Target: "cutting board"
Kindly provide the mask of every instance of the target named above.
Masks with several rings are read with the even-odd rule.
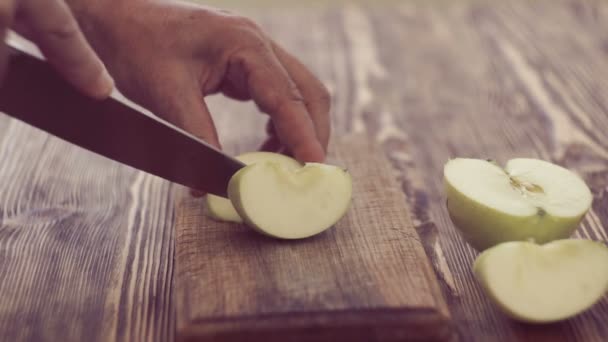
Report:
[[[449,314],[433,271],[410,219],[405,197],[395,177],[395,172],[379,147],[362,136],[349,136],[338,140],[331,147],[328,162],[348,168],[353,178],[353,201],[347,215],[332,228],[312,238],[294,241],[279,240],[260,235],[244,225],[217,222],[208,218],[203,200],[186,197],[178,203],[176,223],[175,281],[178,341],[363,341],[448,340],[452,338],[452,326]]]

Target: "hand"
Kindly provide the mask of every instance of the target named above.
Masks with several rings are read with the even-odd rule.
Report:
[[[0,36],[4,38],[8,28],[12,28],[36,43],[49,62],[71,83],[83,92],[93,97],[104,98],[110,94],[113,88],[113,81],[102,63],[88,44],[79,28],[68,7],[63,0],[0,0]],[[0,74],[3,74],[7,61],[7,52],[4,44],[0,44]]]
[[[119,90],[131,99],[167,120],[219,148],[220,144],[213,121],[205,102],[205,96],[219,92],[238,100],[252,100],[271,117],[269,146],[278,140],[300,161],[323,161],[330,134],[329,108],[330,104],[328,93],[322,84],[303,64],[273,41],[251,20],[219,10],[178,1],[104,0],[69,0],[86,35],[113,75]]]

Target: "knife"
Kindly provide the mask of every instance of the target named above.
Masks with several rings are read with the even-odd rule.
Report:
[[[227,188],[230,177],[245,165],[183,130],[157,117],[126,99],[116,91],[107,100],[96,100],[83,95],[61,77],[42,57],[39,51],[28,41],[9,35],[5,42],[9,50],[9,60],[4,79],[0,85],[0,111],[64,140],[108,158],[190,188],[227,198]]]

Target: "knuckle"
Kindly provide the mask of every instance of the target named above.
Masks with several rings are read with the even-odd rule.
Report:
[[[246,17],[236,16],[232,16],[227,18],[229,22],[224,26],[230,29],[238,42],[254,42],[265,43],[267,39],[266,38],[263,32],[256,22]]]
[[[282,101],[281,98],[280,94],[276,91],[272,90],[269,90],[265,92],[265,96],[261,101],[261,109],[265,112],[267,112],[273,116],[281,101]]]
[[[251,53],[255,55],[265,54],[272,49],[268,40],[261,31],[251,26],[256,24],[247,19],[245,24],[241,23],[241,19],[237,19],[236,23],[232,21],[232,25],[227,25],[228,29],[223,32],[222,33],[225,42],[229,42],[230,48],[226,49],[226,55],[230,57],[245,59],[250,58]]]
[[[292,102],[299,102],[303,104],[305,100],[297,87],[294,83],[290,81],[287,88],[287,93],[285,97],[286,100],[288,100]]]
[[[240,32],[249,32],[257,34],[261,34],[262,30],[258,24],[253,20],[247,17],[242,16],[238,15],[228,14],[224,14],[219,19],[222,27],[226,30],[228,29]]]
[[[243,40],[234,46],[233,51],[236,56],[245,59],[251,58],[250,54],[257,55],[266,55],[269,50],[268,46],[265,41],[261,40],[254,36],[250,37],[243,37],[242,36]]]
[[[286,92],[273,92],[269,93],[268,98],[268,105],[277,115],[282,116],[290,110],[287,110],[295,105],[298,106],[303,106],[304,102],[303,98],[297,90],[291,90]]]
[[[233,18],[237,23],[239,27],[252,31],[257,32],[262,32],[262,31],[259,25],[253,20],[247,17],[239,16],[237,16]]]

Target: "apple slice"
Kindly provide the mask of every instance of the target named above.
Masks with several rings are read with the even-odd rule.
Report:
[[[449,161],[444,168],[444,177],[447,195],[447,205],[450,218],[466,240],[475,248],[480,251],[502,242],[530,240],[541,243],[569,237],[591,206],[592,196],[585,182],[574,173],[560,166],[540,160],[523,158],[510,160],[504,169],[492,162],[476,159],[457,158]]]
[[[243,222],[241,218],[234,208],[229,199],[210,194],[206,195],[206,203],[208,211],[208,214],[211,218],[222,221],[235,222],[239,223]],[[267,152],[250,152],[234,157],[238,160],[248,165],[258,162],[267,161],[273,161],[291,169],[297,169],[302,166],[298,161],[282,154]]]
[[[489,295],[507,315],[521,321],[538,323],[559,321],[576,315],[587,309],[603,297],[608,289],[608,248],[601,243],[588,240],[565,239],[557,240],[541,246],[530,242],[506,242],[484,251],[474,263],[474,274]]]
[[[232,178],[229,184],[228,193],[231,201],[239,214],[248,225],[260,232],[273,237],[288,239],[297,239],[309,237],[319,233],[333,226],[346,212],[350,204],[352,193],[352,183],[350,175],[347,171],[335,166],[316,163],[309,163],[300,168],[295,170],[275,162],[260,162],[248,166],[240,170]]]

